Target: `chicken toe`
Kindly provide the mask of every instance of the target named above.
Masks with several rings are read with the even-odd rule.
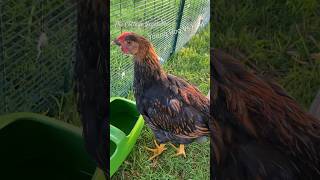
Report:
[[[156,147],[153,149],[146,147],[145,148],[149,151],[153,152],[153,156],[152,156],[148,159],[151,160],[160,155],[160,153],[161,155],[163,151],[167,149],[166,147],[165,149],[165,144],[162,144],[158,145],[155,139],[154,142]]]
[[[185,149],[185,145],[184,144],[180,144],[179,147],[180,148],[178,148],[171,143],[168,143],[177,150],[177,153],[173,156],[177,156],[184,155],[182,156],[186,157]]]

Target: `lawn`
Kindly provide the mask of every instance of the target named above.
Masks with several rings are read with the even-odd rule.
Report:
[[[154,146],[153,141],[154,137],[150,129],[146,126],[145,126],[133,150],[118,171],[112,178],[113,180],[120,179],[195,179],[195,178],[204,180],[209,178],[209,141],[202,144],[194,143],[186,146],[187,158],[179,157],[170,157],[175,153],[174,149],[168,146],[168,150],[157,159],[153,161],[147,161],[151,154],[144,148],[145,146],[150,147]],[[193,37],[187,45],[174,55],[163,65],[165,70],[170,73],[184,78],[198,87],[205,94],[207,94],[209,89],[209,45],[210,31],[209,26]],[[128,97],[130,99],[134,99],[131,92]]]
[[[281,84],[287,91],[291,95],[307,110],[320,87],[320,0],[308,0],[304,1],[296,0],[288,0],[284,1],[274,0],[259,1],[239,0],[231,0],[227,2],[223,0],[216,0],[212,10],[212,38],[213,46],[226,49],[249,66],[256,69],[258,73],[263,74],[272,78]]]

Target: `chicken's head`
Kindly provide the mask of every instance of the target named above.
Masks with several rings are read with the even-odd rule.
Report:
[[[151,44],[147,39],[142,36],[132,32],[123,32],[123,33],[119,35],[116,39],[112,41],[112,44],[115,44],[119,46],[124,54],[128,54],[133,55],[133,56],[138,58],[139,59],[144,58],[151,47],[153,49]]]

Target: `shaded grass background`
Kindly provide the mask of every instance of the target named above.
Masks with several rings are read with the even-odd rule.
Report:
[[[209,179],[209,141],[202,144],[194,143],[186,146],[186,150],[187,158],[179,157],[170,157],[175,154],[175,150],[171,146],[167,145],[167,150],[158,158],[154,161],[148,161],[148,159],[152,154],[144,148],[145,146],[150,147],[154,147],[154,138],[153,134],[149,128],[145,126],[132,151],[126,160],[112,178],[113,180],[118,179],[203,179],[201,180]],[[186,46],[168,60],[163,66],[166,72],[179,76],[187,80],[191,83],[195,85],[206,95],[209,90],[209,80],[210,76],[209,63],[209,41],[210,35],[208,26],[196,35],[188,42]],[[134,100],[132,93],[127,98]]]
[[[264,1],[234,0],[227,1],[221,0],[216,0],[211,11],[213,13],[212,22],[213,31],[212,36],[213,46],[225,49],[239,59],[258,72],[272,78],[282,85],[287,91],[291,95],[306,109],[308,109],[320,86],[320,0],[307,0],[303,1],[297,0],[268,0]]]
[[[58,97],[65,91],[69,90],[71,85],[72,63],[75,54],[76,24],[76,6],[75,2],[59,0],[48,1],[28,0],[21,0],[19,1],[11,0],[0,2],[0,42],[1,46],[0,59],[0,114],[21,111],[28,111],[37,112],[46,111],[49,107],[51,114],[57,113],[51,110],[53,103],[52,99],[49,94]],[[40,53],[38,48],[39,42],[45,42],[43,39],[47,39],[47,43],[43,43]]]

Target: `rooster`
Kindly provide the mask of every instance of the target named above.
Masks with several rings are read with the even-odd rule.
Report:
[[[216,49],[211,49],[211,90],[210,107],[213,120],[209,126],[212,133],[212,140],[211,142],[214,160],[212,169],[217,179],[236,180],[308,180],[320,180],[320,121],[303,111],[296,101],[291,97],[276,83],[265,79],[248,70],[234,58],[220,50]]]
[[[156,147],[153,149],[147,147],[147,150],[152,151],[153,155],[150,160],[160,155],[166,148],[165,143],[169,142],[170,145],[177,149],[176,156],[182,156],[186,157],[185,149],[185,145],[197,141],[203,141],[209,133],[207,125],[209,118],[209,100],[194,86],[182,79],[173,75],[166,73],[162,68],[159,61],[159,56],[157,55],[153,46],[145,37],[132,32],[124,32],[112,42],[119,46],[124,54],[129,54],[133,56],[134,66],[134,81],[133,86],[137,109],[153,132],[157,140],[154,141]],[[172,143],[179,144],[179,148],[175,147]]]

